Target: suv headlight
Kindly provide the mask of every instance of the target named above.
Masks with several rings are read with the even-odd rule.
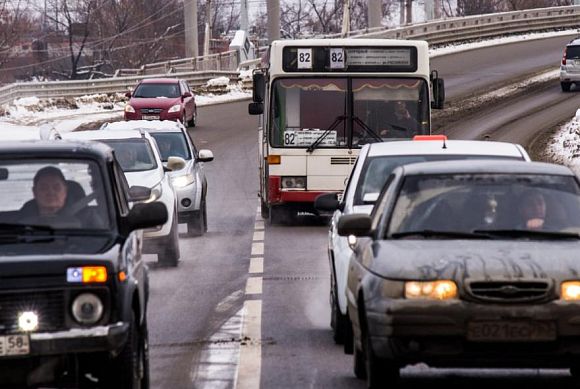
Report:
[[[81,324],[95,324],[101,319],[104,309],[103,304],[100,298],[94,294],[90,293],[84,293],[77,296],[74,300],[71,307],[72,315],[77,322]]]
[[[127,113],[135,113],[135,109],[129,104],[126,104],[125,107],[124,111]]]
[[[180,112],[179,111],[181,110],[181,106],[182,105],[179,104],[175,105],[170,108],[169,107],[168,113]]]
[[[457,298],[458,290],[455,282],[448,280],[436,280],[438,281],[422,282],[415,281],[405,282],[405,298],[412,299],[448,300]]]
[[[160,183],[151,189],[151,194],[149,198],[143,202],[147,203],[150,203],[156,201],[161,197],[162,193],[162,184]]]
[[[189,185],[193,183],[194,181],[194,176],[191,174],[185,174],[187,175],[183,175],[177,176],[172,179],[172,183],[174,187],[184,187]]]

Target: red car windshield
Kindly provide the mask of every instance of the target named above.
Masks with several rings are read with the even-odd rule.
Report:
[[[132,97],[139,98],[156,98],[158,97],[175,98],[180,96],[179,84],[161,83],[145,83],[138,85]]]

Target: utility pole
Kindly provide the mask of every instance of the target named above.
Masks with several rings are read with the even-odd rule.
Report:
[[[267,0],[266,7],[267,5],[268,23],[267,34],[269,43],[280,38],[280,0]]]
[[[399,10],[400,14],[399,25],[401,25],[401,26],[405,24],[405,0],[399,0]]]
[[[413,4],[412,0],[407,0],[406,3],[406,24],[412,24],[413,22],[413,13],[412,6]]]
[[[434,18],[434,0],[425,0],[424,6],[425,8],[425,13],[426,19],[427,21],[435,19]]]
[[[199,54],[198,45],[199,47],[198,36],[198,27],[197,4],[197,0],[184,0],[184,15],[185,37],[185,58],[197,57]]]
[[[241,0],[240,7],[240,30],[248,31],[248,9],[247,0]]]
[[[204,44],[204,56],[208,56],[210,53],[211,28],[212,13],[211,10],[211,0],[207,0],[206,7],[206,21],[205,25]]]
[[[441,0],[434,0],[434,18],[437,19],[441,19],[442,16],[441,11]]]
[[[368,17],[367,24],[369,28],[381,27],[382,13],[382,0],[369,0],[368,7]]]
[[[344,0],[343,7],[343,16],[341,32],[341,37],[345,38],[349,36],[350,32],[350,15],[349,0]]]

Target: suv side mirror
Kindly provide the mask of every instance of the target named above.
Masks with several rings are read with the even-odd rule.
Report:
[[[346,236],[353,235],[357,237],[370,236],[371,232],[372,219],[369,215],[365,214],[348,214],[340,217],[337,228],[339,236]]]
[[[175,156],[170,156],[168,159],[167,164],[167,168],[171,171],[175,171],[183,169],[186,165],[186,161],[183,158]]]
[[[129,201],[136,202],[148,200],[151,196],[151,189],[147,187],[139,186],[133,186],[129,188]]]
[[[158,202],[151,203],[138,203],[133,206],[125,219],[126,222],[125,229],[128,232],[139,229],[152,228],[166,223],[168,219],[168,213],[165,204]]]
[[[338,199],[338,193],[328,193],[317,196],[314,203],[314,207],[316,210],[323,211],[332,212],[336,210],[341,210],[341,204]]]
[[[192,97],[192,93],[188,91],[184,92],[182,96],[183,98],[187,98]]]
[[[208,162],[213,161],[214,157],[212,151],[206,149],[202,149],[200,150],[199,151],[197,161],[202,162]]]
[[[259,115],[263,113],[263,103],[259,102],[251,102],[248,107],[248,111],[250,115]]]
[[[431,79],[433,91],[433,100],[430,106],[434,109],[444,109],[445,95],[444,80],[438,77],[437,71],[433,71],[431,74]]]
[[[265,83],[265,81],[264,74],[260,72],[257,72],[253,74],[253,79],[252,98],[254,102],[260,103],[264,101]]]

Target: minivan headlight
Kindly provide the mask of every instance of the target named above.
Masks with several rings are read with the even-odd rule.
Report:
[[[411,281],[405,282],[405,298],[410,299],[421,299],[442,300],[457,299],[458,292],[457,285],[452,280],[438,280],[434,281],[425,282]]]
[[[125,107],[124,111],[127,113],[135,113],[135,109],[129,104],[126,104]]]
[[[183,175],[177,176],[172,179],[172,183],[174,187],[184,187],[189,185],[193,183],[194,181],[194,176],[191,174],[187,174]]]
[[[179,111],[181,110],[181,106],[182,105],[179,104],[175,105],[170,108],[169,107],[168,113],[180,112]]]
[[[84,293],[77,296],[74,300],[71,307],[73,317],[79,324],[95,324],[101,319],[104,309],[103,304],[100,298],[94,294],[90,293]]]

